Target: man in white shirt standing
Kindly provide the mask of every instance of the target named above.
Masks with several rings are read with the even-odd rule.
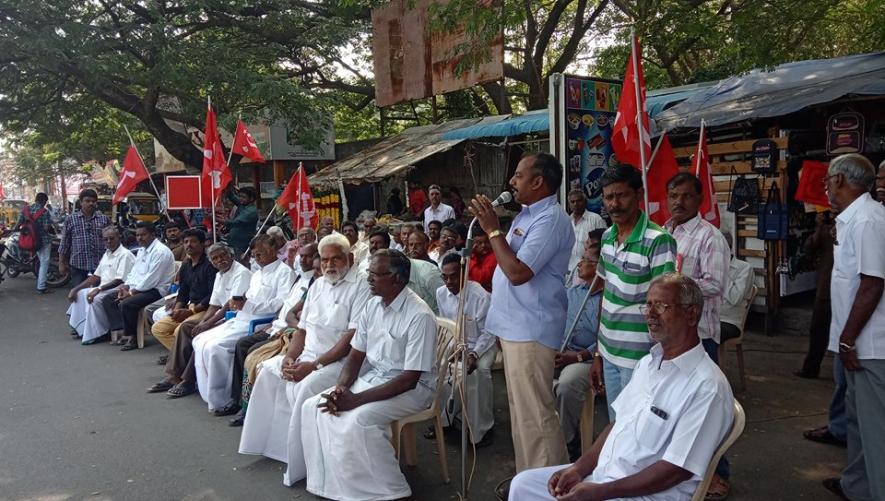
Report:
[[[136,226],[136,239],[141,248],[137,254],[132,268],[125,281],[119,288],[116,295],[106,295],[102,300],[102,305],[110,322],[110,330],[116,330],[122,326],[124,334],[121,351],[129,351],[137,348],[136,340],[138,315],[142,309],[166,295],[175,276],[174,257],[171,250],[156,238],[156,231],[153,223],[141,221]]]
[[[841,479],[826,479],[823,486],[845,498],[855,500],[885,500],[885,483],[881,478],[885,468],[885,351],[885,224],[885,208],[871,197],[870,193],[874,186],[876,172],[871,162],[858,153],[836,157],[830,164],[824,181],[828,198],[836,216],[836,241],[834,245],[834,264],[831,283],[832,313],[829,350],[837,353],[846,372],[847,387],[845,397],[848,422],[847,429],[848,464],[842,472]]]
[[[235,414],[240,408],[239,402],[230,402],[232,379],[233,351],[239,338],[247,334],[250,322],[255,319],[275,316],[279,311],[294,282],[294,273],[290,267],[278,259],[270,236],[260,235],[254,239],[252,253],[259,269],[252,274],[249,287],[244,299],[233,298],[230,302],[231,309],[237,310],[237,316],[223,324],[207,331],[194,338],[193,343],[197,384],[201,397],[208,403],[209,409],[219,416]]]
[[[411,490],[402,472],[390,441],[390,423],[429,407],[433,397],[436,382],[435,347],[437,331],[434,315],[424,302],[408,288],[410,261],[401,252],[384,249],[376,252],[371,258],[368,281],[372,296],[357,323],[349,354],[335,386],[325,393],[307,400],[302,407],[302,438],[307,470],[307,490],[316,495],[332,499],[366,500],[375,499],[400,499],[411,495]]]
[[[568,197],[568,202],[571,213],[570,218],[575,234],[575,243],[571,251],[568,267],[569,272],[572,273],[583,255],[585,244],[591,231],[600,228],[605,229],[607,226],[602,217],[593,212],[587,211],[587,198],[583,191],[579,189],[574,189],[569,192]]]
[[[429,222],[436,221],[444,222],[450,219],[455,219],[456,215],[453,207],[441,202],[441,188],[437,185],[433,183],[428,190],[430,205],[424,211],[423,227],[426,234],[429,229]]]
[[[348,240],[342,235],[330,235],[321,241],[319,251],[323,276],[308,290],[297,331],[293,335],[288,352],[260,364],[247,411],[239,448],[239,453],[261,455],[289,464],[283,479],[285,485],[290,486],[306,477],[301,431],[301,407],[306,400],[335,384],[349,350],[357,320],[370,296],[368,284],[354,263]]]
[[[642,307],[651,337],[657,344],[637,363],[630,380],[613,404],[616,409],[616,421],[608,425],[590,449],[575,464],[527,470],[516,476],[511,485],[509,500],[600,499],[640,498],[645,501],[671,501],[691,499],[700,482],[715,451],[731,428],[734,418],[733,397],[728,381],[718,367],[704,352],[697,330],[704,302],[701,290],[694,281],[682,274],[667,273],[653,281]]]
[[[96,269],[81,283],[73,288],[68,296],[71,303],[67,313],[70,317],[69,323],[82,340],[82,344],[87,345],[96,343],[107,333],[109,326],[108,320],[101,305],[104,297],[114,293],[128,275],[134,263],[135,256],[121,244],[121,236],[119,230],[113,226],[103,228],[102,234],[106,249]]]
[[[441,274],[444,285],[436,290],[436,297],[441,317],[457,322],[460,294],[464,294],[464,309],[467,352],[466,368],[467,376],[465,381],[470,435],[470,440],[479,447],[491,444],[491,432],[494,425],[494,395],[491,369],[497,354],[496,337],[485,330],[485,321],[490,303],[490,294],[476,282],[467,280],[461,292],[461,278],[462,272],[461,259],[458,254],[447,254],[443,260],[441,268]],[[448,389],[444,394],[449,397],[442,404],[443,426],[453,426],[456,420],[463,424],[462,404],[459,391],[452,387],[453,380],[447,381]],[[425,432],[425,438],[434,438],[435,432]],[[457,369],[451,373],[456,374],[462,366],[457,362]]]

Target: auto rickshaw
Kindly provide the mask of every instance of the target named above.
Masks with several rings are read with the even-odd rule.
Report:
[[[10,227],[16,224],[19,218],[19,216],[22,210],[27,204],[27,202],[23,200],[12,199],[8,199],[0,202],[0,224]]]
[[[131,221],[144,221],[154,223],[160,219],[162,213],[159,201],[154,194],[139,192],[127,194],[128,215]],[[113,220],[117,220],[117,214],[118,206],[114,206]]]

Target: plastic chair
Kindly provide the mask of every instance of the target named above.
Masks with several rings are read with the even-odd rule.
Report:
[[[450,364],[449,359],[454,349],[455,342],[456,324],[448,319],[437,317],[438,333],[436,345],[436,357],[437,377],[436,388],[432,402],[429,408],[391,423],[392,435],[391,441],[398,459],[400,456],[401,447],[405,446],[405,463],[411,467],[417,465],[416,437],[415,424],[433,419],[435,429],[438,452],[444,482],[449,484],[450,480],[448,469],[442,423],[440,413],[440,399],[448,376]]]
[[[704,501],[707,491],[714,475],[717,464],[726,451],[730,448],[742,433],[745,427],[746,417],[743,408],[735,398],[733,402],[734,408],[734,419],[730,430],[720,445],[716,450],[709,463],[704,476],[701,482],[698,486],[693,496],[691,501]]]
[[[741,329],[740,336],[727,340],[719,345],[718,352],[719,363],[720,369],[724,371],[727,364],[726,356],[728,351],[728,346],[734,346],[737,358],[742,391],[746,389],[746,383],[745,368],[742,344],[745,329]],[[751,290],[752,291],[747,304],[744,314],[743,322],[745,327],[747,317],[754,300],[758,292],[758,288],[754,285]]]
[[[254,319],[249,322],[248,331],[248,335],[251,335],[261,328],[270,325],[276,317],[265,317],[261,318]]]
[[[581,414],[580,419],[581,454],[586,453],[591,447],[593,443],[594,433],[595,394],[591,388],[587,392]]]

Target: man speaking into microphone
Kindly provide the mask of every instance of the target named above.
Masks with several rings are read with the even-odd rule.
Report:
[[[526,469],[561,464],[568,459],[564,440],[556,413],[552,387],[555,355],[560,346],[566,322],[567,302],[564,280],[575,237],[567,214],[558,203],[555,196],[562,180],[563,168],[556,158],[546,153],[528,153],[521,159],[510,182],[515,200],[523,206],[505,237],[491,201],[482,194],[471,201],[471,210],[488,237],[498,263],[493,277],[491,301],[485,328],[500,339],[503,352],[517,473]]]

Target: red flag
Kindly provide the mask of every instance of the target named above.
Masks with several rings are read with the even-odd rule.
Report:
[[[694,157],[692,171],[698,178],[701,182],[702,188],[702,199],[699,211],[702,218],[717,227],[720,227],[720,215],[711,173],[710,160],[707,145],[707,136],[705,128],[702,124],[697,152]]]
[[[649,119],[646,106],[646,89],[640,57],[641,49],[638,39],[634,37],[632,50],[625,74],[613,129],[612,140],[612,146],[619,161],[641,169],[640,143],[645,150],[644,157],[648,162],[651,152],[651,144],[649,132]],[[639,91],[639,102],[637,102],[636,87],[637,80]],[[641,132],[638,126],[640,120],[642,125]]]
[[[258,163],[264,163],[265,160],[254,139],[242,121],[238,120],[232,148],[233,152]]]
[[[649,207],[646,212],[651,220],[662,226],[670,217],[667,202],[668,195],[666,184],[670,179],[679,172],[678,165],[667,134],[661,138],[661,143],[657,150],[647,173],[647,184],[646,188],[648,195]]]
[[[0,200],[4,200],[6,197],[2,184],[0,184]]]
[[[138,183],[150,178],[146,168],[136,150],[134,145],[130,145],[124,161],[123,167],[119,174],[119,180],[112,200],[112,204],[116,205],[131,192],[137,187]]]
[[[202,187],[204,204],[220,198],[220,192],[233,180],[225,159],[221,141],[217,131],[216,115],[210,104],[208,108],[204,135],[203,154]]]
[[[302,165],[297,170],[293,175],[280,197],[276,200],[276,204],[288,212],[294,226],[295,231],[305,227],[316,228],[318,223],[319,218],[307,178]]]

